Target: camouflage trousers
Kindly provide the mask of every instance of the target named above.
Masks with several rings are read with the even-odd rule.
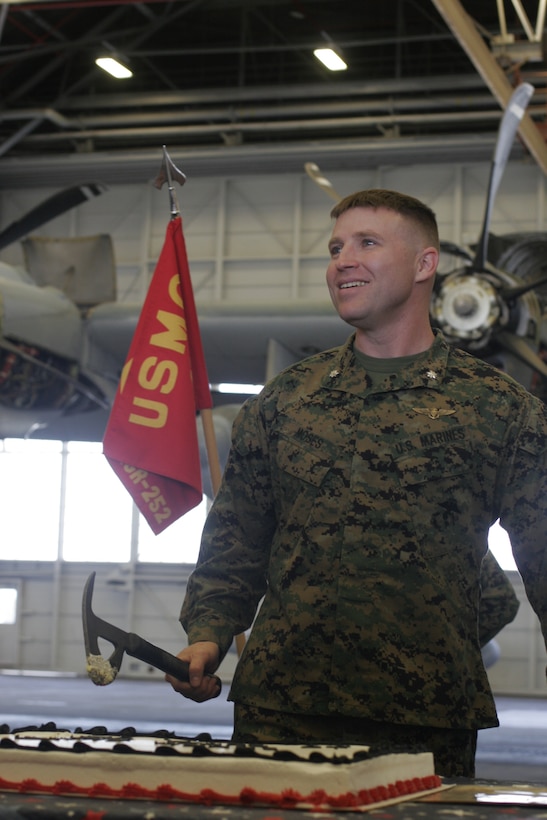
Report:
[[[434,756],[436,773],[442,776],[473,778],[475,773],[475,759],[477,732],[473,730],[392,724],[341,715],[328,716],[284,713],[237,703],[234,712],[233,742],[264,743],[331,743],[387,746],[395,752],[398,748],[402,751],[431,751]]]

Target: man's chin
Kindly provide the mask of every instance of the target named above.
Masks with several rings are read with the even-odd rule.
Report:
[[[340,318],[347,324],[356,329],[363,329],[367,326],[362,317],[358,317],[353,314],[349,313],[344,313],[343,311],[339,313]]]

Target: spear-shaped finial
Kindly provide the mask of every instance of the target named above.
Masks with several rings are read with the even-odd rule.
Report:
[[[171,219],[174,219],[180,215],[180,212],[173,182],[178,181],[180,185],[184,184],[186,180],[185,174],[177,168],[171,159],[164,144],[163,149],[163,158],[159,173],[153,183],[156,188],[161,189],[166,181],[168,182],[168,187],[170,199],[170,203]]]

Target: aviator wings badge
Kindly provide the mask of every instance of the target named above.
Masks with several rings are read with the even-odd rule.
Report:
[[[414,407],[413,410],[419,414],[428,416],[430,419],[435,420],[453,414],[457,411],[452,409],[434,408],[430,408]]]

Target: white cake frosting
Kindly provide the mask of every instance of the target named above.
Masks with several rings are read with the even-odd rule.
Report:
[[[433,757],[429,752],[374,754],[368,746],[236,744],[230,742],[181,738],[166,734],[152,737],[31,730],[0,733],[0,790],[39,791],[118,797],[146,797],[156,799],[177,799],[195,802],[235,802],[348,806],[401,798],[409,794],[440,787],[440,780],[434,776]]]

